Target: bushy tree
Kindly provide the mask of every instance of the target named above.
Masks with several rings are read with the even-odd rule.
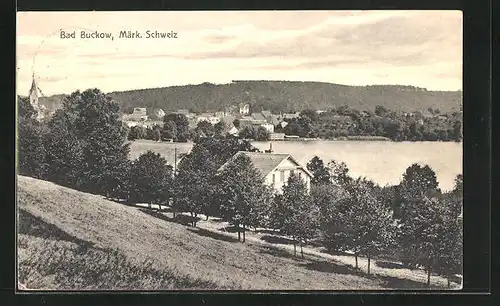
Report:
[[[329,251],[333,251],[342,250],[342,246],[345,244],[339,234],[344,229],[342,226],[342,215],[344,210],[348,208],[348,193],[344,188],[329,184],[330,185],[312,185],[311,192],[312,200],[319,210],[319,217],[318,219],[320,232],[325,246]]]
[[[250,159],[246,156],[241,154],[232,159],[217,175],[217,194],[215,197],[219,203],[222,218],[227,221],[236,226],[238,230],[238,239],[240,239],[240,226],[242,226],[243,236],[243,242],[245,242],[245,233],[247,225],[255,227],[263,225],[268,214],[270,205],[272,200],[272,192],[269,186],[265,185],[263,177],[252,165]]]
[[[368,259],[368,274],[370,270],[371,257],[384,251],[394,242],[396,231],[396,225],[395,221],[392,217],[392,211],[377,198],[374,184],[366,179],[358,179],[351,182],[346,195],[344,195],[336,206],[334,212],[337,219],[331,223],[332,227],[328,233],[337,243],[337,249],[344,251],[350,251],[354,253],[356,265],[358,269],[358,255],[366,255]]]
[[[48,124],[49,131],[45,139],[45,145],[47,152],[46,156],[47,166],[47,179],[58,184],[76,189],[82,189],[83,181],[83,175],[82,170],[84,166],[85,158],[83,149],[85,145],[84,140],[78,137],[71,127],[73,124],[67,114],[62,110],[57,110]]]
[[[201,213],[214,216],[219,215],[219,209],[212,200],[214,193],[214,178],[218,169],[235,154],[239,151],[255,151],[256,149],[251,146],[250,142],[233,138],[199,138],[190,153],[183,158],[180,162],[176,179],[176,194],[174,204],[174,210],[191,212],[194,217]]]
[[[18,146],[17,150],[18,154],[18,168],[19,174],[39,178],[43,178],[46,170],[46,150],[44,142],[46,131],[43,124],[34,119],[36,115],[35,109],[33,107],[30,103],[28,98],[18,97],[18,119],[17,123],[18,127],[17,134]]]
[[[162,138],[165,139],[169,139],[176,140],[177,138],[177,127],[174,121],[165,121],[164,124],[162,131]]]
[[[129,131],[128,136],[128,140],[142,139],[146,139],[147,137],[147,129],[141,126],[132,126]]]
[[[190,137],[189,127],[189,123],[187,117],[183,114],[172,113],[164,116],[164,134],[172,133],[171,129],[172,125],[167,123],[168,121],[175,123],[175,136],[177,136],[173,139],[177,142],[186,142]]]
[[[148,151],[139,156],[138,159],[132,162],[130,173],[131,187],[130,192],[132,201],[137,202],[147,203],[151,206],[152,202],[161,206],[162,203],[166,203],[172,195],[173,175],[172,168],[160,154]]]
[[[349,175],[349,170],[347,166],[344,162],[340,162],[333,160],[331,160],[328,164],[328,169],[329,173],[332,183],[338,186],[347,186],[351,181],[352,183],[352,179]]]
[[[305,240],[311,238],[317,227],[318,208],[313,203],[307,189],[305,182],[296,174],[292,173],[289,177],[286,184],[282,187],[282,194],[279,201],[276,203],[281,206],[273,209],[275,210],[274,217],[280,219],[273,222],[273,223],[281,225],[280,231],[287,235],[292,236],[294,244],[294,255],[296,255],[296,243],[298,238],[301,249],[301,253],[303,257],[302,245]]]
[[[387,114],[388,110],[384,107],[380,105],[377,105],[375,108],[375,114],[378,116],[385,116]]]
[[[430,286],[430,278],[431,272],[435,269],[448,272],[453,270],[453,266],[459,258],[456,251],[460,249],[460,239],[459,220],[454,216],[450,207],[441,197],[434,197],[430,198],[424,195],[419,201],[413,210],[406,212],[408,216],[402,224],[401,231],[405,233],[405,236],[408,240],[409,247],[412,251],[412,259],[423,266],[427,272],[427,285]]]
[[[452,138],[453,140],[458,142],[462,140],[462,123],[460,120],[456,120],[453,124],[453,133]]]
[[[265,128],[261,126],[260,126],[254,129],[254,135],[253,139],[254,139],[257,141],[265,141],[269,140],[270,135],[269,131]]]
[[[359,249],[360,254],[367,256],[368,262],[368,274],[370,274],[370,262],[372,257],[383,252],[395,243],[397,225],[393,217],[392,211],[382,202],[376,197],[376,190],[374,186],[365,180],[358,180],[353,192],[351,194],[351,200],[352,202],[351,211],[354,215],[353,232],[358,239],[354,239],[354,242],[360,242],[358,246],[354,243],[354,249]]]
[[[119,119],[119,106],[110,98],[97,89],[90,89],[83,92],[77,91],[65,98],[62,109],[57,111],[55,115],[49,120],[49,128],[47,158],[50,170],[49,179],[62,183],[84,191],[107,195],[118,186],[120,174],[128,161],[129,145],[125,143],[128,131],[126,126]]]
[[[314,156],[308,163],[306,167],[312,173],[314,177],[312,178],[311,183],[314,185],[329,184],[331,183],[330,173],[328,169],[324,164],[323,160],[317,156]]]
[[[30,118],[34,119],[36,116],[36,112],[34,108],[31,104],[28,97],[24,97],[18,96],[18,101],[17,99],[18,105],[17,110],[18,118]]]
[[[419,215],[419,212],[427,206],[423,199],[436,197],[440,194],[435,172],[427,165],[423,166],[415,163],[408,167],[403,175],[403,179],[397,188],[397,202],[394,203],[394,209],[395,217],[399,219],[404,224],[411,224],[413,218]],[[415,248],[418,246],[418,237],[412,231],[402,230],[398,238],[400,246],[401,260],[404,265],[410,268],[416,268],[419,263],[419,259]]]
[[[214,125],[214,135],[218,137],[226,136],[225,135],[226,133],[229,128],[227,124],[223,121],[220,121]]]
[[[195,131],[195,132],[199,134],[202,133],[206,136],[211,137],[214,135],[215,131],[214,132],[214,127],[210,122],[203,120],[198,123],[196,128]]]

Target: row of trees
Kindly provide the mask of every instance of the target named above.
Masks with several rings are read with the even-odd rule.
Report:
[[[401,185],[381,188],[369,180],[350,178],[347,165],[332,160],[326,165],[316,156],[306,166],[314,174],[311,193],[308,193],[305,183],[297,176],[291,175],[280,194],[276,195],[265,183],[261,175],[244,155],[233,158],[238,151],[256,151],[247,140],[229,137],[199,137],[190,153],[181,159],[176,174],[161,156],[152,152],[146,152],[133,162],[128,159],[129,148],[126,142],[128,130],[119,120],[118,106],[98,89],[74,93],[66,99],[63,107],[45,124],[33,119],[34,111],[26,98],[19,100],[18,160],[20,174],[44,179],[79,190],[137,202],[170,205],[175,212],[190,212],[193,216],[193,226],[196,226],[197,215],[218,216],[236,226],[245,239],[245,230],[249,227],[264,227],[273,228],[292,238],[294,245],[302,245],[311,239],[318,239],[330,250],[353,252],[357,262],[358,255],[370,259],[380,254],[394,253],[410,266],[423,265],[429,274],[433,271],[449,275],[461,269],[461,233],[462,177],[458,177],[453,192],[443,193],[439,190],[435,174],[429,166],[411,165],[404,174]],[[220,171],[221,166],[232,158],[232,162]]]
[[[462,141],[462,118],[461,113],[455,112],[438,116],[441,112],[437,109],[430,109],[431,117],[426,117],[420,112],[409,114],[391,111],[381,106],[375,107],[375,112],[352,109],[347,106],[340,106],[318,115],[314,110],[303,110],[298,118],[288,120],[288,125],[281,130],[288,135],[297,135],[301,137],[317,137],[328,139],[351,136],[381,136],[397,141]]]

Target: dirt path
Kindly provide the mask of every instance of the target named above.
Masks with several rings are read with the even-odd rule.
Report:
[[[426,271],[419,269],[412,270],[402,267],[400,263],[383,261],[371,259],[370,273],[375,276],[395,278],[402,281],[415,282],[421,283],[422,287],[426,284],[427,278]],[[265,233],[248,230],[246,233],[246,243],[250,245],[260,245],[285,251],[292,255],[294,252],[294,246],[288,242],[288,238],[274,233],[269,232]],[[322,260],[348,266],[355,267],[355,257],[348,255],[332,255],[325,252],[324,248],[307,245],[302,247],[304,255],[315,260]],[[205,215],[197,215],[201,220],[197,223],[197,227],[215,233],[236,239],[238,236],[237,232],[231,232],[226,230],[229,226],[228,222],[220,221],[216,218],[209,217],[209,221],[205,221]],[[447,279],[438,275],[431,275],[431,285],[443,288],[447,288]],[[368,261],[366,257],[358,257],[358,266],[362,272],[367,273]],[[462,284],[451,282],[451,289],[460,289]],[[165,216],[173,217],[172,212],[162,212]],[[300,248],[297,244],[297,256],[300,257]],[[152,209],[158,209],[158,205],[152,205]],[[144,204],[139,204],[140,207],[148,207]],[[267,242],[270,238],[274,238],[272,242]],[[385,267],[380,267],[385,263]],[[278,241],[285,241],[281,243]]]

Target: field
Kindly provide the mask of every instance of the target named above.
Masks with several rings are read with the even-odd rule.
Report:
[[[244,245],[228,235],[217,234],[217,230],[207,227],[193,228],[172,221],[167,215],[154,213],[145,208],[128,206],[109,201],[100,196],[83,193],[33,178],[18,176],[18,189],[19,226],[18,231],[18,280],[22,288],[48,290],[109,290],[116,289],[159,290],[212,290],[216,289],[257,290],[342,290],[423,287],[423,283],[416,280],[404,279],[386,274],[368,276],[362,271],[356,271],[346,262],[307,255],[305,259],[293,258],[288,250],[250,239]],[[445,281],[435,282],[443,287]]]

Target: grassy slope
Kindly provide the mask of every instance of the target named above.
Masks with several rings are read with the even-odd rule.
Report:
[[[336,84],[315,82],[246,81],[245,81],[222,85],[214,85],[208,84],[175,86],[160,88],[116,92],[110,93],[125,111],[133,107],[147,107],[162,108],[167,111],[183,108],[199,111],[216,111],[228,105],[233,105],[243,102],[250,103],[255,110],[263,108],[276,111],[299,110],[306,108],[325,109],[346,104],[353,108],[361,110],[369,109],[373,110],[377,104],[390,109],[405,111],[426,110],[430,107],[438,108],[442,111],[458,110],[461,104],[462,98],[462,92],[424,91],[412,90],[406,87],[394,85],[366,86],[349,86]],[[40,98],[41,104],[50,104],[51,109],[56,104],[56,100],[61,100],[61,96]]]
[[[286,289],[290,290],[319,289],[381,289],[388,285],[386,280],[359,276],[345,267],[330,271],[319,271],[311,261],[293,259],[273,250],[257,245],[244,244],[204,233],[188,227],[156,218],[137,209],[105,200],[101,197],[79,192],[44,181],[18,176],[19,234],[19,282],[32,289],[124,289],[128,288],[145,289]]]

